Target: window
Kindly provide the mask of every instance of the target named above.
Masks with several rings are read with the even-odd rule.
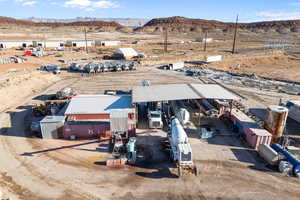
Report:
[[[160,114],[151,113],[151,118],[160,118],[161,117]]]
[[[60,47],[64,47],[64,43],[60,43]]]
[[[73,43],[72,46],[75,47],[78,45],[75,43]]]
[[[28,46],[26,45],[28,44],[24,43],[23,42],[22,47],[26,48]]]
[[[0,48],[4,48],[4,45],[2,44],[0,44]]]

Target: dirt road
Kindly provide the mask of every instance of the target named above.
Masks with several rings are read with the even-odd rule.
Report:
[[[58,79],[49,80],[48,85],[41,86],[39,92],[33,93],[32,92],[20,97],[17,95],[14,100],[17,105],[11,104],[0,114],[0,149],[0,187],[8,198],[15,199],[124,199],[160,199],[164,200],[175,199],[292,199],[298,199],[300,195],[300,181],[293,178],[285,177],[273,171],[267,170],[263,167],[257,167],[250,162],[246,163],[237,159],[233,161],[224,155],[231,151],[230,142],[225,142],[227,146],[209,143],[204,143],[195,138],[192,139],[199,147],[196,151],[198,164],[202,173],[199,177],[189,176],[179,179],[169,167],[170,163],[166,161],[161,163],[154,163],[147,166],[135,167],[128,167],[120,169],[110,169],[100,164],[107,156],[107,152],[96,150],[102,147],[106,143],[92,140],[84,141],[44,140],[26,137],[24,122],[28,113],[27,106],[32,104],[31,99],[39,94],[55,92],[63,87],[72,85],[81,94],[100,93],[106,89],[129,89],[134,85],[140,85],[141,80],[150,80],[152,84],[173,83],[198,83],[198,80],[175,73],[149,68],[142,68],[133,72],[111,73],[81,77],[77,74],[63,75]],[[244,154],[250,161],[253,154]]]

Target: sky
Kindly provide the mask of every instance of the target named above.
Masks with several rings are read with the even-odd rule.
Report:
[[[178,16],[225,21],[226,22],[234,21],[238,13],[242,22],[275,20],[300,19],[300,0],[211,0],[207,1],[201,0],[0,0],[0,16],[4,16],[18,18],[27,18],[31,17],[64,19],[80,17],[115,18],[152,18]]]

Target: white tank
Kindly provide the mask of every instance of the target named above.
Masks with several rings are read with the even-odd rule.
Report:
[[[272,165],[276,165],[278,162],[278,153],[269,146],[265,144],[261,144],[260,146],[259,144],[258,151],[259,155],[269,164]]]
[[[176,118],[172,120],[172,130],[171,132],[172,136],[172,140],[173,144],[177,146],[180,143],[188,143],[188,138],[186,133],[182,126],[177,118]]]
[[[184,108],[179,108],[179,107],[176,102],[173,101],[171,104],[172,106],[172,108],[176,117],[183,125],[187,124],[190,120],[190,113]]]

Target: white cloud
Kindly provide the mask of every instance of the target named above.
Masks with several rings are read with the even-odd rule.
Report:
[[[22,5],[23,6],[33,6],[37,4],[37,1],[35,0],[16,0],[14,1]]]
[[[114,8],[119,7],[119,5],[113,2],[109,1],[96,1],[98,2],[94,2],[92,3],[93,7],[100,8]]]
[[[300,19],[300,11],[292,11],[294,12],[286,11],[264,11],[257,13],[258,18],[259,17],[264,18],[264,20],[291,20]]]
[[[292,2],[287,5],[294,6],[300,6],[300,2]]]
[[[24,6],[33,6],[38,2],[34,1],[25,1],[21,4]]]
[[[98,8],[114,8],[119,7],[119,4],[116,3],[108,0],[93,1],[91,0],[69,0],[64,3],[65,8],[66,7],[70,7],[83,9],[86,11],[93,11]]]
[[[68,1],[67,1],[63,4],[67,7],[87,7],[91,5],[91,1],[89,0],[70,0]]]

